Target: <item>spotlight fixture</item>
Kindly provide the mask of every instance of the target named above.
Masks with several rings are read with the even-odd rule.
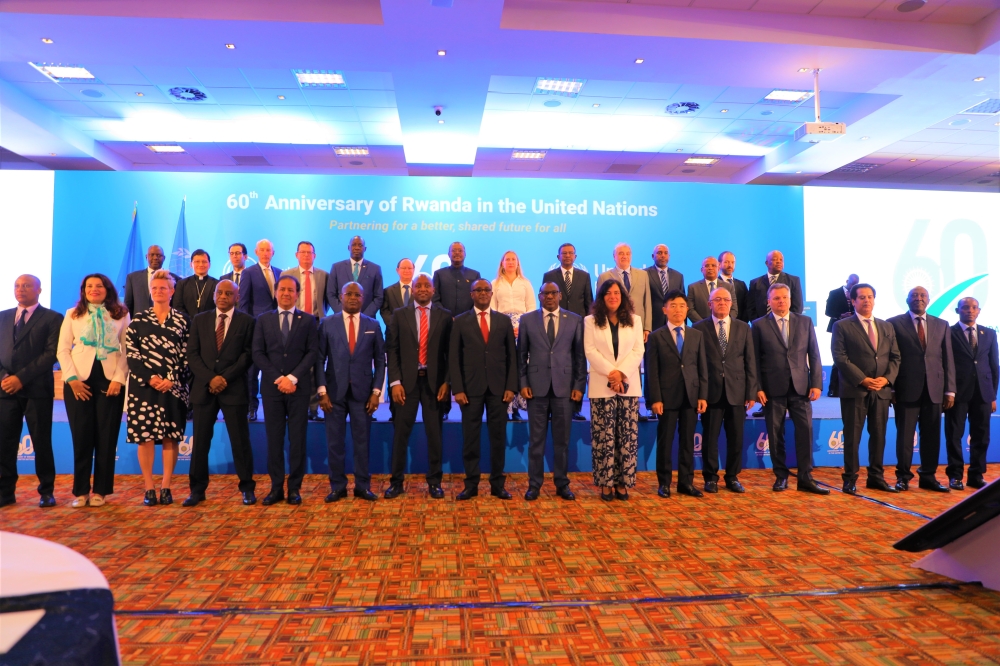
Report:
[[[986,79],[984,78],[986,77],[980,76],[973,79],[974,82],[981,82]]]
[[[556,95],[574,98],[578,96],[585,82],[583,79],[562,79],[539,77],[536,81],[533,94],[543,94]]]
[[[912,162],[916,162],[917,160],[916,158],[912,158],[908,161]]]
[[[443,124],[445,123],[444,119],[439,119],[438,122],[438,124]]]
[[[681,153],[685,150],[683,148],[679,148],[674,151],[680,153]]]
[[[812,97],[814,93],[810,91],[786,90],[774,89],[763,98],[773,102],[800,103]]]
[[[144,93],[142,92],[137,92],[134,94],[138,97],[143,97],[144,95]]]
[[[803,67],[798,69],[798,73],[806,73],[812,71],[810,70],[812,69]]]
[[[174,144],[166,145],[168,144],[144,144],[148,149],[155,153],[184,153],[185,151],[181,146]]]
[[[635,64],[642,64],[644,61],[644,59],[642,58],[638,58],[634,60]]]
[[[53,40],[49,38],[41,38],[41,41],[46,44],[52,44],[53,42]]]
[[[796,171],[796,174],[800,174],[803,172],[801,171]]]
[[[308,88],[327,88],[346,89],[347,85],[344,79],[342,72],[330,70],[312,70],[296,69],[292,70],[296,77],[300,86]]]
[[[235,50],[235,44],[230,43],[226,43],[228,44],[225,44],[225,48],[231,50]]]
[[[905,0],[905,1],[896,6],[896,10],[902,13],[907,13],[919,10],[925,6],[927,0]]]
[[[50,156],[56,156],[56,153],[50,153]]]
[[[593,106],[593,108],[599,108],[601,105],[599,103],[595,103],[591,106]]]
[[[285,96],[283,95],[279,95],[278,94],[277,99],[281,100],[285,100]]]
[[[685,160],[684,164],[691,165],[696,165],[709,166],[714,164],[719,161],[719,158],[701,157],[691,157]]]
[[[31,66],[51,80],[58,83],[66,81],[90,81],[97,78],[85,68],[81,66],[43,63],[39,64],[28,62]]]
[[[720,110],[720,113],[727,113],[730,111],[727,109],[724,109]]]
[[[869,140],[870,137],[868,136],[863,136],[859,138],[863,141]]]
[[[369,156],[369,148],[362,146],[338,146],[333,149],[337,156]]]
[[[440,49],[436,51],[437,55],[442,57],[445,56],[446,56],[446,50],[442,49]]]
[[[543,150],[534,150],[516,149],[512,151],[510,160],[534,160],[536,161],[544,159],[547,151]]]

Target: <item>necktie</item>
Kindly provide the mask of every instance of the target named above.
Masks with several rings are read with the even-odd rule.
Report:
[[[974,333],[974,328],[971,327],[967,329],[968,336],[970,345],[974,353],[977,351],[978,346],[978,342],[977,337]]]
[[[274,298],[274,288],[275,290],[273,271],[268,267],[261,267],[268,285],[271,296]]]
[[[788,335],[786,321],[784,318],[779,318],[779,325],[782,338],[787,348],[788,342]]]
[[[410,298],[410,285],[403,285],[403,303],[404,307],[408,305]],[[421,308],[424,309],[426,308]]]
[[[872,345],[873,349],[877,349],[877,341],[873,324],[871,320],[866,319],[865,322],[867,332],[870,343]]]
[[[356,261],[353,265],[352,275],[353,281],[357,282],[359,277],[360,265]]]
[[[566,297],[568,298],[571,292],[572,286],[572,270],[566,270],[564,274],[564,281],[566,288]]]
[[[487,313],[483,312],[479,312],[480,322],[480,326],[482,334],[484,341],[484,343],[488,343],[489,335],[489,328],[486,319]]]
[[[216,334],[216,338],[217,350],[221,350],[225,335],[225,323],[227,316],[226,314],[220,314],[215,334]]]
[[[722,355],[725,356],[726,354],[728,344],[728,340],[725,329],[724,322],[719,320],[718,324],[719,328],[718,334]]]
[[[777,275],[772,275],[768,274],[769,285],[773,285],[777,279]],[[766,296],[766,314],[771,314],[771,308],[769,302],[769,298],[768,300]]]
[[[241,272],[236,273],[235,271],[233,275],[234,281],[237,287],[240,285]]]
[[[556,337],[554,321],[554,314],[551,313],[547,315],[548,320],[547,327],[547,336],[551,346],[554,342]]]
[[[623,281],[627,292],[630,292],[631,288],[631,284],[629,275],[629,271],[623,271]]]
[[[420,312],[419,335],[419,346],[418,365],[424,367],[427,365],[428,353],[428,332],[429,328],[427,311],[427,307],[419,307]]]
[[[668,292],[669,286],[669,282],[666,270],[662,269],[659,272],[660,276],[660,280],[662,291],[664,295]]]
[[[769,285],[773,285],[775,282],[778,276],[769,274],[768,277],[769,281]]]
[[[917,327],[917,333],[918,337],[922,350],[926,351],[927,342],[926,341],[926,333],[923,324],[923,317],[916,317]]]
[[[24,327],[26,322],[27,309],[22,310],[19,318],[14,327],[13,335],[15,342],[19,337]]]
[[[354,324],[354,315],[349,315],[348,326],[348,340],[349,352],[353,355],[355,349],[356,343],[356,336]]]
[[[714,281],[710,281],[708,286],[709,288],[709,296],[711,296],[712,291],[714,291],[716,287],[716,282]]]
[[[290,330],[290,311],[281,311],[281,333],[283,341],[283,344],[287,344],[287,340]]]
[[[313,314],[311,275],[311,271],[305,271],[303,289],[304,293],[303,298],[303,310],[308,313]]]

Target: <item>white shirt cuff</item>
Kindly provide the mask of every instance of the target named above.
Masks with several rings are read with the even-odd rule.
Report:
[[[401,381],[397,380],[389,384],[389,386],[390,388],[398,385],[401,385]]]
[[[318,386],[317,391],[318,395],[326,395],[327,391],[325,386]]]
[[[297,385],[298,381],[298,379],[293,375],[289,374],[285,376],[285,377],[290,380],[293,384],[293,385]]]

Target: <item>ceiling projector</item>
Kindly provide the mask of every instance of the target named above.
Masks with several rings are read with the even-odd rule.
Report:
[[[807,122],[802,125],[795,131],[794,140],[798,142],[815,143],[834,140],[846,134],[846,124],[838,122]]]

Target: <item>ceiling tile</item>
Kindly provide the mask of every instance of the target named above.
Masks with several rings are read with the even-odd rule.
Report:
[[[345,90],[307,89],[303,89],[302,92],[307,102],[312,106],[355,106],[349,91]]]
[[[703,107],[709,105],[719,97],[726,89],[725,87],[715,86],[685,85],[678,89],[670,100],[674,102],[690,101],[699,103]]]
[[[599,97],[587,97],[582,95],[576,99],[576,103],[573,108],[574,113],[614,114],[622,100],[621,98]],[[595,108],[595,104],[600,105]]]
[[[184,143],[183,145],[186,151],[194,157],[200,163],[207,166],[234,166],[236,162],[215,144],[199,143],[201,144],[190,144]]]
[[[750,10],[757,11],[790,14],[806,14],[817,4],[818,0],[757,0]]]
[[[676,84],[653,83],[643,82],[635,82],[628,92],[627,97],[630,98],[660,100],[668,100],[676,93],[680,86]]]
[[[202,84],[192,75],[188,69],[184,67],[162,66],[145,66],[138,69],[151,84],[159,86],[198,86]]]
[[[786,107],[777,105],[759,104],[755,104],[745,111],[740,117],[744,119],[760,119],[781,120],[793,111],[795,107]]]
[[[760,102],[767,94],[771,92],[772,88],[756,88],[734,87],[727,87],[716,98],[714,103],[730,103],[755,104]]]
[[[345,71],[344,74],[345,81],[351,90],[393,90],[394,87],[391,73],[379,72]]]
[[[977,5],[959,4],[953,2],[942,6],[933,11],[924,21],[928,23],[957,24],[972,25],[992,12],[997,8],[986,4]]]
[[[136,67],[127,65],[96,65],[92,67],[88,65],[88,70],[98,78],[102,82],[106,84],[133,85],[139,85],[148,86],[152,82],[145,77]]]
[[[124,118],[130,115],[131,108],[126,104],[118,102],[89,102],[88,106],[92,109],[94,113],[89,115],[98,115],[105,118]]]
[[[235,67],[229,68],[192,67],[189,71],[205,86],[211,88],[248,88],[250,85],[239,69]]]
[[[522,94],[531,94],[534,88],[536,77],[524,77],[504,76],[492,75],[490,79],[488,90],[490,92]]]
[[[822,0],[811,10],[810,14],[821,16],[863,18],[880,4],[883,0]]]
[[[312,106],[313,116],[318,120],[357,122],[359,119],[358,111],[353,107],[330,107]]]
[[[752,104],[744,104],[724,102],[722,103],[717,102],[707,106],[699,112],[698,117],[703,118],[738,118],[751,108]]]
[[[350,96],[355,106],[362,107],[396,107],[396,102],[394,92],[390,90],[350,90]]]
[[[270,105],[266,107],[269,115],[273,118],[286,118],[290,120],[307,120],[312,121],[316,119],[311,108],[307,106],[292,106]]]
[[[47,77],[25,62],[0,62],[0,79],[12,82],[20,82],[53,83]]]
[[[750,9],[756,0],[694,0],[691,5],[693,7],[711,9],[746,10]]]
[[[398,111],[394,108],[377,108],[359,107],[356,109],[359,119],[363,122],[390,123],[399,128],[399,122]]]
[[[123,101],[113,90],[106,86],[98,84],[85,84],[60,84],[63,89],[68,91],[78,101],[87,103],[93,101]],[[92,92],[90,96],[83,93],[84,90]],[[101,93],[99,97],[92,96],[94,92]]]
[[[72,117],[88,117],[101,116],[101,114],[91,108],[85,103],[78,101],[71,101],[51,100],[46,102],[46,106],[61,115]]]
[[[615,97],[619,98],[624,97],[628,94],[634,83],[626,81],[588,80],[581,89],[581,95],[585,95],[589,97]]]
[[[488,92],[484,109],[499,110],[526,111],[532,98],[531,94],[514,94],[508,93]]]
[[[625,98],[619,105],[615,112],[616,115],[624,115],[665,116],[665,109],[667,101],[658,99],[641,99]]]
[[[179,104],[175,106],[176,111],[187,118],[209,120],[225,120],[231,117],[224,108],[217,105],[208,105],[204,106],[192,104]]]
[[[567,113],[571,112],[575,105],[577,100],[572,98],[560,97],[544,95],[531,95],[529,101],[528,110],[533,112],[552,113]]]
[[[164,104],[171,102],[157,87],[146,85],[107,85],[119,98],[131,104]],[[144,93],[141,97],[135,94],[138,92]]]
[[[218,108],[221,109],[226,116],[233,119],[249,119],[255,117],[266,118],[270,116],[264,106],[229,105],[219,105]]]
[[[242,68],[241,70],[244,76],[253,88],[291,88],[298,87],[298,81],[290,69],[270,69]]]
[[[20,82],[12,84],[23,91],[31,97],[37,100],[58,100],[75,101],[74,96],[67,90],[65,90],[57,84],[50,81],[45,83]]]
[[[687,131],[692,132],[710,132],[714,133],[721,132],[728,126],[732,124],[733,120],[726,119],[695,118],[687,126]]]
[[[217,104],[227,104],[246,105],[251,106],[261,104],[262,102],[251,88],[246,87],[242,88],[209,88],[208,91]]]
[[[300,89],[255,89],[257,97],[262,103],[268,106],[292,107],[309,106]],[[279,99],[279,97],[284,97],[284,99]]]

